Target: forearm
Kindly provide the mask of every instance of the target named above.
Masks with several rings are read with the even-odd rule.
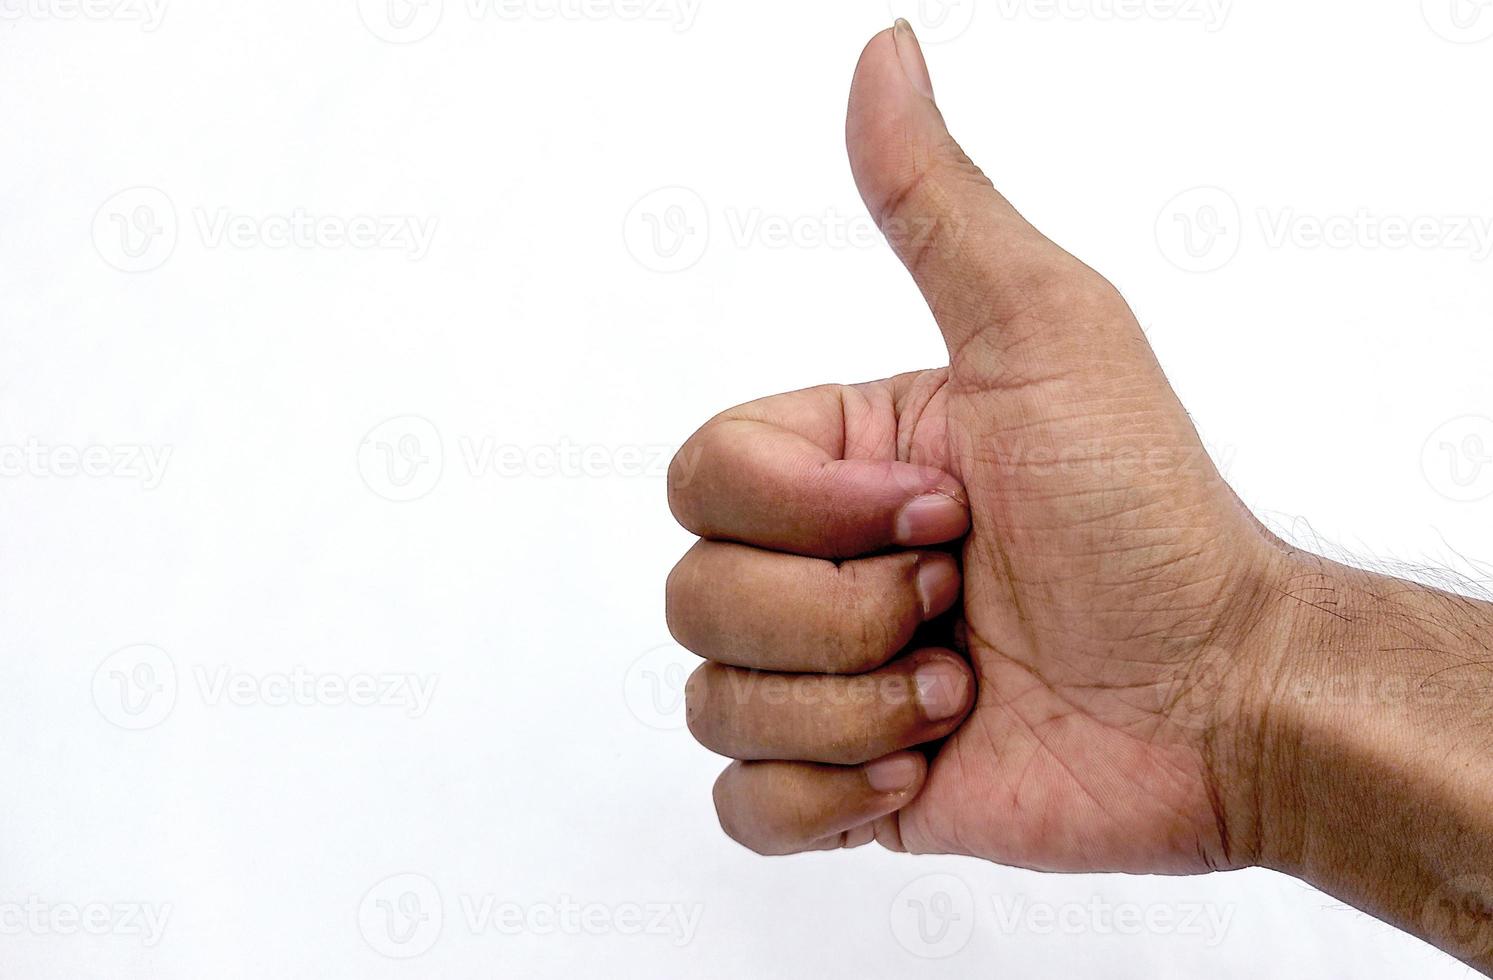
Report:
[[[1487,973],[1493,972],[1493,605],[1297,553],[1288,555],[1276,602],[1276,639],[1282,646],[1252,717],[1259,757],[1253,787],[1260,863],[1295,876],[1431,942]]]

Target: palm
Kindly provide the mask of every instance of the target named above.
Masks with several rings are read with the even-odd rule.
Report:
[[[1243,511],[1217,477],[1184,415],[1153,367],[1143,362],[1139,377],[1111,376],[1109,403],[1093,398],[1094,383],[1036,386],[957,371],[924,372],[891,383],[905,395],[871,402],[907,407],[895,422],[909,462],[938,466],[961,478],[969,493],[974,526],[964,548],[963,632],[981,691],[973,714],[935,756],[923,794],[900,814],[901,840],[912,850],[971,851],[993,860],[1052,870],[1196,871],[1232,863],[1211,799],[1207,761],[1197,747],[1213,722],[1214,691],[1233,611],[1226,602],[1235,548],[1228,535],[1250,533]],[[1135,329],[1117,309],[1114,321],[1094,329]]]

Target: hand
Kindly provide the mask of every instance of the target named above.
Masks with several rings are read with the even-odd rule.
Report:
[[[765,854],[878,842],[898,850],[962,853],[1041,870],[1184,873],[1251,864],[1258,847],[1250,767],[1254,695],[1275,672],[1263,618],[1284,560],[1282,546],[1255,521],[1218,476],[1125,302],[1104,279],[1041,235],[1014,210],[948,135],[912,30],[903,24],[872,39],[854,77],[847,128],[851,164],[864,200],[924,293],[949,348],[950,367],[853,387],[826,386],[745,405],[712,420],[685,445],[671,472],[670,501],[678,520],[703,539],[680,563],[668,582],[668,622],[679,641],[708,660],[688,684],[689,725],[704,746],[736,759],[715,787],[720,820],[732,837]],[[925,645],[929,623],[952,609],[959,651]],[[962,568],[935,546],[962,538]]]

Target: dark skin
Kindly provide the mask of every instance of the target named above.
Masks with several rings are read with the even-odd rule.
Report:
[[[1493,614],[1489,606],[1295,552],[1263,528],[1220,479],[1125,302],[1107,281],[1030,226],[949,137],[912,30],[901,25],[872,39],[855,74],[847,131],[852,170],[867,205],[927,299],[950,352],[949,366],[856,386],[828,386],[766,399],[724,412],[690,439],[671,473],[670,502],[681,523],[702,538],[669,577],[667,617],[679,641],[708,660],[688,685],[690,728],[705,746],[736,760],[714,789],[721,822],[731,837],[766,855],[871,843],[915,853],[959,853],[1038,870],[1187,874],[1260,865],[1290,872],[1485,969],[1493,964],[1493,716],[1489,691]],[[1396,699],[1313,696],[1346,677],[1353,689],[1405,692]]]

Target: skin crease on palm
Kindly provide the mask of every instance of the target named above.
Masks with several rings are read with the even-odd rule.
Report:
[[[1265,530],[1220,478],[1125,301],[1105,279],[1036,231],[949,136],[912,29],[903,23],[872,38],[854,74],[846,129],[851,168],[864,201],[926,299],[949,352],[948,366],[855,386],[831,385],[755,401],[713,418],[684,445],[669,472],[670,508],[699,540],[668,577],[668,625],[680,643],[706,660],[686,686],[689,729],[705,747],[734,760],[715,784],[714,802],[725,833],[756,852],[777,855],[878,843],[897,851],[967,855],[1039,871],[1185,874],[1260,865],[1286,871],[1493,971],[1493,605],[1299,553]],[[1412,693],[1392,701],[1325,703],[1312,693],[1340,680]]]

